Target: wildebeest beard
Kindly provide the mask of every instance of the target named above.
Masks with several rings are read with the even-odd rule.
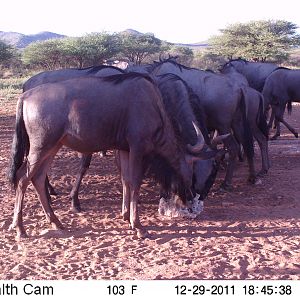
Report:
[[[191,190],[187,190],[183,188],[184,184],[180,178],[177,175],[174,169],[170,165],[167,160],[162,157],[158,155],[149,155],[144,161],[144,165],[146,177],[152,178],[160,184],[160,197],[163,197],[167,199],[171,197],[172,194],[175,194],[182,200],[183,204],[187,204],[188,201],[192,201],[194,196]]]

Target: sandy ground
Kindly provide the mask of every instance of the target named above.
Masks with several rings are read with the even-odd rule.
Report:
[[[17,243],[15,233],[7,231],[12,219],[14,203],[14,196],[7,184],[5,174],[8,161],[14,123],[14,103],[0,107],[0,246],[0,279],[195,279],[300,279],[300,142],[284,129],[283,135],[279,140],[270,142],[270,155],[272,166],[268,175],[257,185],[246,184],[247,168],[246,163],[239,163],[234,179],[234,191],[225,193],[217,190],[225,171],[220,172],[217,180],[205,204],[204,212],[194,220],[162,218],[158,213],[158,197],[156,185],[152,182],[145,182],[142,189],[141,220],[151,233],[151,239],[138,240],[120,216],[122,191],[119,177],[112,155],[104,159],[95,154],[90,170],[84,180],[80,195],[83,211],[78,214],[70,212],[70,201],[68,196],[79,162],[76,154],[66,149],[59,152],[51,169],[50,178],[60,195],[53,198],[53,209],[68,231],[58,235],[50,230],[32,186],[27,189],[24,211],[24,223],[30,237]],[[287,120],[299,130],[300,110],[298,105]],[[256,165],[259,170],[260,156],[256,147]]]

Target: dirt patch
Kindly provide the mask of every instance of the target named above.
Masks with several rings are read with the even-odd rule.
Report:
[[[112,153],[107,159],[95,155],[90,169],[84,179],[80,194],[83,212],[77,214],[69,211],[70,201],[68,196],[79,162],[76,153],[64,148],[58,154],[51,169],[50,178],[60,195],[53,198],[53,209],[68,231],[62,232],[50,231],[32,185],[27,189],[24,211],[24,224],[30,237],[20,242],[15,241],[15,233],[7,231],[12,219],[14,203],[14,196],[7,183],[5,176],[12,138],[14,122],[14,105],[0,109],[0,199],[1,203],[0,218],[0,279],[195,279],[300,279],[300,201],[299,197],[300,169],[300,142],[284,129],[280,140],[270,142],[270,157],[272,165],[269,174],[256,185],[246,184],[247,168],[246,163],[239,163],[234,179],[234,192],[224,193],[217,191],[225,172],[220,172],[216,182],[205,204],[203,213],[194,220],[162,218],[157,211],[159,201],[156,184],[146,181],[142,186],[141,221],[149,230],[151,238],[139,241],[120,216],[121,208],[122,189]],[[292,116],[286,119],[299,131],[300,107],[295,105]],[[259,171],[260,161],[259,151],[256,144],[256,166]]]

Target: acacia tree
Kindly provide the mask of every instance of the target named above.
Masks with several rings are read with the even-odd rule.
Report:
[[[133,63],[138,65],[142,63],[148,56],[158,53],[163,50],[162,48],[163,44],[161,40],[157,38],[151,33],[143,34],[123,33],[119,34],[120,44],[120,50],[124,56],[128,58],[129,61]]]
[[[169,55],[176,57],[178,57],[177,62],[178,62],[184,65],[190,65],[192,62],[194,57],[194,53],[192,49],[188,47],[184,46],[179,46],[173,45],[168,52]]]
[[[119,41],[118,36],[114,34],[100,33],[92,33],[85,36],[76,38],[68,38],[64,39],[63,48],[63,54],[64,58],[69,64],[74,65],[80,68],[92,65],[97,65],[102,64],[105,60],[114,56],[119,52]]]
[[[224,56],[228,58],[233,58],[242,57],[249,60],[262,61],[282,61],[287,59],[291,48],[300,44],[300,36],[296,34],[297,26],[290,22],[282,20],[273,21],[272,19],[267,21],[253,21],[246,23],[238,23],[230,25],[226,28],[221,30],[221,35],[212,37],[209,42],[210,46],[211,46],[210,51],[215,54]]]
[[[25,64],[50,70],[55,68],[76,67],[80,68],[89,66],[102,64],[104,60],[110,58],[119,52],[119,40],[117,36],[104,33],[93,33],[80,37],[74,38],[54,39],[33,43],[26,47],[23,54],[23,60]]]
[[[7,63],[14,55],[13,47],[0,40],[0,65],[3,65]]]
[[[62,54],[63,44],[63,39],[50,39],[45,41],[37,42],[33,43],[26,47],[24,50],[22,58],[23,62],[31,67],[37,67],[50,70],[61,67],[64,65]]]

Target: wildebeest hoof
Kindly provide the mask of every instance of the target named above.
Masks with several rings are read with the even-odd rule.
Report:
[[[71,209],[72,212],[77,213],[78,213],[82,211],[80,206],[72,206]]]
[[[123,220],[126,221],[130,222],[130,220],[129,213],[124,213],[122,216]]]
[[[63,225],[59,222],[51,222],[51,227],[55,230],[64,230],[65,229]]]
[[[247,181],[251,184],[255,184],[256,178],[255,176],[249,176]]]
[[[262,177],[266,176],[268,171],[266,170],[261,170],[257,173],[257,177]]]
[[[21,241],[29,238],[30,237],[26,234],[28,233],[23,233],[25,232],[21,233],[17,233],[16,237],[16,241],[20,242]]]
[[[298,133],[296,132],[295,131],[294,135],[297,139],[298,137]]]
[[[49,187],[49,194],[53,196],[57,196],[58,194],[54,189],[50,189]]]
[[[223,191],[230,191],[228,192],[233,191],[233,187],[232,185],[225,182],[223,182],[220,187],[220,190]]]
[[[9,227],[8,230],[9,232],[10,230],[10,232],[14,230],[16,226],[12,223]]]
[[[141,239],[145,239],[150,237],[150,235],[147,230],[143,229],[136,229],[136,233],[138,238]]]
[[[277,140],[277,139],[280,135],[279,134],[275,134],[274,136],[269,139],[272,140]]]
[[[101,158],[108,156],[107,155],[106,151],[100,151],[99,155],[100,155]]]

